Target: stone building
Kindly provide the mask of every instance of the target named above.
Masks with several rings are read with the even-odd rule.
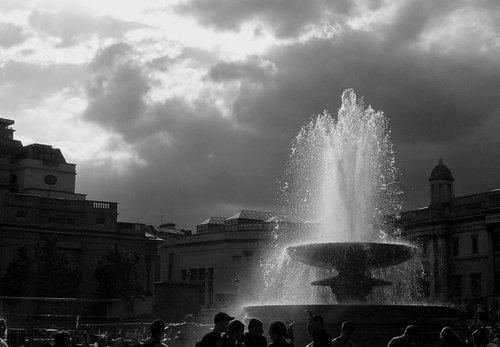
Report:
[[[449,169],[440,160],[438,165],[433,169],[429,178],[430,192],[430,201],[429,206],[421,209],[403,212],[401,216],[402,236],[417,243],[419,247],[423,273],[422,280],[425,295],[432,299],[443,301],[488,301],[500,296],[500,189],[459,197],[454,197],[454,179]]]
[[[239,307],[243,304],[253,302],[258,295],[256,291],[262,275],[262,269],[259,265],[263,257],[266,247],[272,236],[271,230],[276,224],[278,214],[246,210],[240,210],[228,218],[220,217],[210,217],[198,224],[195,233],[188,235],[174,235],[164,238],[164,243],[161,248],[161,282],[156,285],[166,289],[169,283],[173,286],[190,283],[198,286],[198,298],[192,299],[198,301],[200,307],[210,311],[211,309]]]
[[[144,270],[143,286],[146,292],[152,293],[154,289],[154,282],[159,279],[159,257],[157,249],[162,240],[151,232],[150,228],[142,224],[117,222],[117,202],[87,200],[85,194],[75,193],[76,165],[67,162],[60,150],[49,145],[37,144],[23,146],[21,142],[14,139],[13,120],[0,119],[0,276],[4,275],[6,269],[17,254],[19,249],[25,246],[32,257],[35,245],[49,236],[57,238],[58,244],[80,268],[82,276],[81,295],[85,297],[91,297],[96,285],[93,278],[94,270],[98,262],[109,249],[115,247],[136,252],[141,257],[141,265]]]

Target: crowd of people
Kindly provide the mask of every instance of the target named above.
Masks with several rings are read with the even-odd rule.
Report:
[[[37,347],[69,347],[77,345],[84,347],[105,347],[109,346],[122,347],[295,347],[294,328],[294,322],[275,321],[270,323],[266,336],[263,322],[256,318],[250,319],[247,325],[224,312],[219,312],[214,317],[213,329],[207,332],[208,327],[196,323],[192,320],[177,324],[167,324],[160,320],[154,320],[149,329],[120,331],[113,335],[103,332],[91,337],[89,327],[84,327],[78,336],[67,331],[58,331],[53,336],[52,341],[48,341]],[[435,345],[441,347],[500,347],[500,331],[497,327],[496,320],[483,321],[477,315],[472,317],[472,324],[464,324],[464,329],[458,333],[450,327],[444,327],[436,338]],[[310,341],[305,347],[355,347],[355,324],[350,321],[345,321],[341,326],[339,334],[335,337],[329,334],[325,328],[325,322],[322,316],[306,311],[308,315],[306,328]],[[412,325],[408,325],[401,335],[387,340],[387,347],[413,347],[419,334],[419,327]],[[6,334],[7,328],[4,320],[0,320],[0,347],[9,347],[6,341]]]

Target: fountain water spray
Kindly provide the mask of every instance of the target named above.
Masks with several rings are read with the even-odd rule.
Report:
[[[316,258],[329,255],[324,259],[322,269],[316,269],[297,264],[280,255],[273,254],[267,264],[265,301],[285,300],[313,302],[323,302],[328,295],[323,289],[313,289],[297,285],[307,279],[316,279],[337,273],[337,277],[314,281],[314,285],[331,287],[337,298],[356,299],[364,298],[373,286],[387,286],[390,282],[362,275],[368,270],[381,267],[363,263],[357,268],[359,275],[355,281],[364,281],[357,289],[350,287],[342,295],[339,282],[345,282],[348,277],[348,260],[340,261],[340,257],[357,258],[371,256],[365,252],[375,252],[368,242],[390,242],[391,221],[399,214],[401,207],[401,192],[397,184],[397,171],[387,118],[384,113],[365,106],[362,100],[358,101],[353,89],[346,89],[342,95],[342,104],[336,119],[326,111],[312,119],[310,123],[301,129],[292,146],[286,181],[283,185],[283,196],[288,206],[286,213],[294,219],[308,222],[285,232],[278,228],[276,236],[277,248],[288,248],[288,253],[295,259],[310,265],[315,262],[307,259],[308,255],[315,254]],[[399,244],[401,256],[391,260],[391,266],[408,260],[415,250]],[[343,243],[343,246],[311,246],[320,243]],[[339,251],[342,247],[341,255],[332,254],[334,248]],[[272,285],[280,277],[281,286]],[[353,290],[358,290],[358,294],[347,294]],[[390,252],[388,247],[382,246],[385,252]],[[304,242],[308,246],[296,246]],[[283,261],[289,263],[283,267]]]
[[[263,265],[265,286],[260,304],[245,306],[246,318],[258,317],[265,322],[288,319],[296,322],[295,345],[306,345],[312,338],[306,334],[307,317],[304,312],[309,311],[324,317],[326,331],[337,332],[344,321],[353,321],[357,328],[354,340],[361,345],[385,347],[390,338],[402,332],[407,324],[415,324],[420,328],[421,346],[433,346],[442,326],[461,327],[456,309],[444,306],[417,305],[404,294],[411,292],[412,283],[418,276],[408,260],[415,254],[416,247],[399,242],[392,237],[396,229],[391,226],[391,221],[398,216],[401,206],[394,156],[387,119],[382,112],[377,112],[358,101],[353,91],[349,89],[342,94],[342,104],[336,120],[327,112],[316,117],[298,133],[293,145],[287,178],[283,185],[283,196],[289,207],[282,223],[277,223],[273,233],[275,242],[270,245],[269,259]],[[385,295],[383,288],[395,288],[393,295]],[[390,281],[397,284],[390,287]]]

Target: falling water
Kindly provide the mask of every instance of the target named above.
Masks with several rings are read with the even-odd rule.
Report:
[[[291,260],[284,252],[285,247],[299,243],[350,242],[368,241],[375,242],[392,242],[391,221],[398,216],[401,208],[401,192],[397,183],[398,174],[387,119],[383,112],[374,110],[357,99],[353,89],[346,89],[342,95],[342,103],[336,119],[328,112],[316,116],[300,130],[293,143],[286,178],[282,185],[282,196],[287,208],[285,212],[292,223],[277,225],[274,232],[275,241],[267,261],[263,264],[265,280],[262,301],[277,303],[325,303],[333,299],[330,290],[320,287],[311,287],[309,283],[328,274],[326,270],[310,267]]]

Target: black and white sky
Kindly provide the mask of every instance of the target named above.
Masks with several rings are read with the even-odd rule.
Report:
[[[340,105],[340,94],[350,87],[370,105],[389,116],[404,197],[404,209],[420,208],[428,203],[428,176],[441,156],[454,175],[456,195],[464,195],[500,187],[500,2],[496,0],[220,0],[146,1],[60,0],[32,1],[0,0],[0,117],[15,119],[16,137],[26,143],[45,143],[60,148],[68,161],[77,164],[77,190],[89,199],[119,202],[119,220],[156,224],[168,220],[189,229],[210,215],[228,216],[241,208],[278,212],[277,193],[294,136],[311,117],[327,109],[335,114]]]

